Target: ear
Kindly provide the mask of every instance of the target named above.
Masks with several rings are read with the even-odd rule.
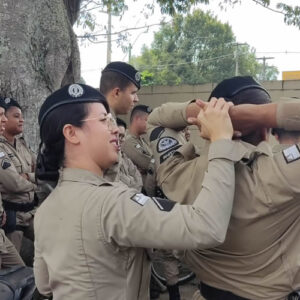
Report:
[[[67,141],[72,144],[79,144],[80,142],[80,140],[78,136],[78,128],[70,124],[65,124],[63,128],[63,134],[66,140]]]
[[[268,141],[269,139],[270,130],[268,128],[264,128],[264,127],[260,129],[260,136],[262,141]]]
[[[115,87],[112,91],[112,95],[116,97],[118,97],[120,93],[120,88],[119,87]]]

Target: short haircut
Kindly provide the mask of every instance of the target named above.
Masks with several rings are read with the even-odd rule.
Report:
[[[130,123],[132,123],[132,122],[134,118],[134,117],[139,116],[145,115],[145,114],[149,115],[152,111],[152,110],[149,106],[141,104],[140,105],[136,105],[133,109],[130,116]]]
[[[266,104],[271,103],[271,99],[268,93],[265,91],[261,89],[253,88],[249,88],[238,93],[232,97],[228,99],[224,99],[227,100],[232,101],[234,105],[245,104],[256,104],[254,105]]]
[[[298,139],[300,136],[300,131],[288,131],[284,129],[278,128],[273,128],[272,130],[272,134],[275,135],[275,134],[279,136],[278,137],[279,139],[283,138],[287,138]]]
[[[126,131],[127,128],[127,126],[126,122],[119,118],[116,118],[117,126],[124,127]]]
[[[119,88],[122,91],[126,89],[132,83],[128,78],[121,74],[116,72],[110,71],[106,71],[108,72],[103,72],[100,81],[100,92],[105,95],[115,88]]]

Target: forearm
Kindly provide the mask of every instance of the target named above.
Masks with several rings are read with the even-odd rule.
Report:
[[[234,106],[231,108],[229,113],[233,124],[234,129],[240,131],[244,134],[247,134],[252,131],[258,128],[264,127],[268,128],[272,128],[277,126],[276,111],[277,113],[277,106],[276,102],[271,104],[259,105],[246,104]]]

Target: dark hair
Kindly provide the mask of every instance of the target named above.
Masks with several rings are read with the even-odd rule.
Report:
[[[273,136],[274,135],[278,135],[279,140],[280,139],[285,138],[289,138],[296,139],[300,137],[300,131],[288,131],[284,129],[278,128],[273,128],[271,132]]]
[[[127,125],[126,122],[119,118],[116,118],[117,126],[120,126],[125,128],[126,129],[127,129]]]
[[[254,105],[266,104],[271,103],[271,99],[268,93],[265,91],[261,89],[253,88],[249,88],[238,93],[229,99],[225,99],[231,101],[232,101],[234,105],[245,104],[256,104]]]
[[[252,104],[259,105],[271,103],[271,100],[269,95],[265,90],[257,88],[253,87],[255,88],[252,88],[246,89],[238,93],[231,98],[230,99],[226,98],[224,99],[227,101],[232,101],[234,105],[245,104]],[[251,132],[247,135],[244,136],[240,139],[248,143],[255,145],[262,141],[261,135],[259,131],[254,131],[252,132]]]
[[[44,120],[42,127],[40,129],[40,134],[41,142],[39,147],[39,151],[37,159],[36,177],[41,180],[57,181],[59,175],[58,172],[59,168],[63,165],[64,157],[64,151],[65,139],[63,135],[63,127],[67,124],[71,124],[78,127],[82,127],[83,121],[88,114],[88,107],[89,103],[71,103],[73,104],[68,104],[58,107],[49,113]]]
[[[108,92],[117,87],[122,91],[124,90],[132,83],[128,78],[121,74],[116,72],[110,71],[106,71],[108,72],[103,72],[100,81],[100,92],[106,96]]]

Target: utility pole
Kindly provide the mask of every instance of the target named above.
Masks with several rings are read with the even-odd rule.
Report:
[[[258,60],[263,60],[263,78],[261,79],[266,80],[266,60],[270,59],[274,59],[274,57],[268,57],[262,56],[264,57],[256,58]]]
[[[107,7],[108,21],[107,38],[107,64],[111,62],[112,43],[111,42],[111,6],[109,3]]]
[[[238,49],[239,51],[239,46],[246,45],[248,44],[245,43],[236,43],[232,44],[236,47],[234,54],[235,62],[235,76],[238,76],[239,74],[239,62],[238,60],[239,56]]]
[[[129,43],[128,52],[128,63],[130,64],[131,59],[131,55],[132,45],[133,44]]]

